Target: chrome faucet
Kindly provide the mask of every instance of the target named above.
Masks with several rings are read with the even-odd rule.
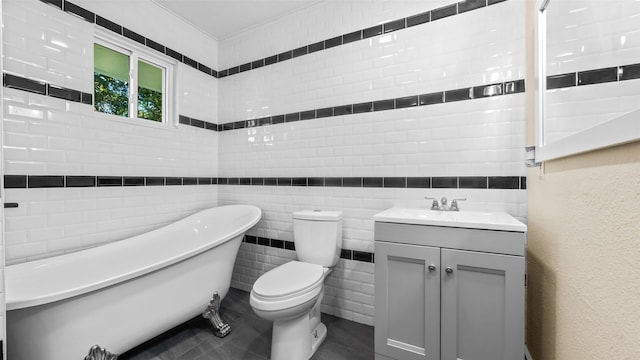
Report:
[[[458,201],[465,201],[468,199],[464,198],[460,198],[456,199],[453,199],[451,203],[450,211],[459,211],[458,205]]]
[[[440,201],[440,202],[435,198],[429,197],[425,197],[425,199],[430,200],[432,200],[432,203],[431,210],[444,211],[459,211],[458,202],[459,201],[464,201],[468,199],[464,198],[461,198],[453,199],[450,206],[448,205],[448,201],[446,197],[443,196]]]
[[[437,198],[425,197],[426,200],[433,200],[432,203],[431,210],[440,210],[439,204]]]

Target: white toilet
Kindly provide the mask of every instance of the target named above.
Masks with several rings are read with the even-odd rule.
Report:
[[[293,234],[298,261],[292,261],[277,267],[263,274],[254,284],[250,296],[250,303],[255,313],[262,318],[273,321],[273,328],[271,350],[271,360],[301,360],[310,359],[327,335],[326,325],[322,324],[320,306],[324,292],[323,283],[339,259],[342,245],[342,213],[338,211],[305,210],[293,213]]]

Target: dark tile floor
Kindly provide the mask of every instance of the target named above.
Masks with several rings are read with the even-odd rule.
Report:
[[[249,305],[249,293],[235,289],[231,289],[222,302],[220,313],[224,320],[230,323],[233,331],[223,339],[215,337],[208,320],[197,317],[121,355],[118,360],[203,360],[207,359],[234,360],[268,360],[270,355],[271,323],[256,316]],[[327,337],[312,359],[317,360],[369,360],[374,358],[374,334],[373,327],[360,324],[322,313],[322,320],[328,329]]]

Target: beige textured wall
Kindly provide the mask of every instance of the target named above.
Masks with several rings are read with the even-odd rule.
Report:
[[[640,355],[640,141],[624,145],[574,156],[545,163],[543,175],[539,169],[530,169],[528,176],[528,244],[527,345],[534,360],[584,360],[623,359],[636,360]],[[533,0],[527,0],[530,5],[526,22],[530,65],[528,75],[528,143],[533,143],[533,55]]]
[[[531,170],[528,175],[529,237],[528,270],[529,282],[527,301],[527,343],[534,360],[568,360],[637,359],[640,354],[640,142],[629,144],[546,163],[544,176],[539,176],[538,170]]]

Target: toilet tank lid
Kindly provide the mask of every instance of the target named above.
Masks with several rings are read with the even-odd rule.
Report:
[[[293,218],[296,219],[308,220],[325,221],[336,221],[342,219],[343,215],[341,211],[314,210],[305,210],[301,211],[293,212]]]

